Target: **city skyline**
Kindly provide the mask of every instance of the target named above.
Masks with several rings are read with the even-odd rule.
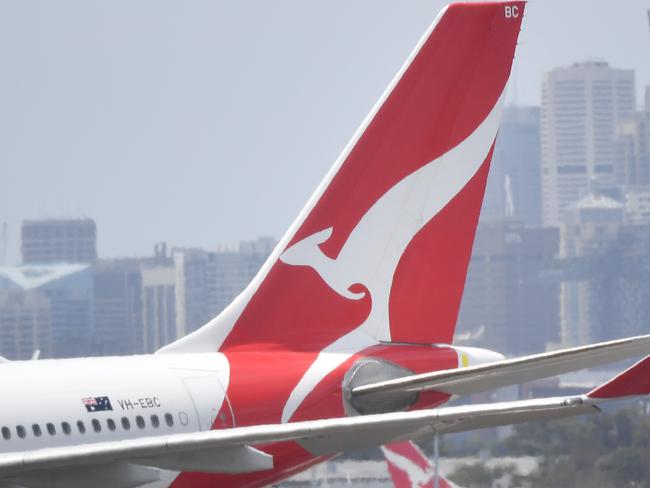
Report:
[[[288,2],[277,4],[252,3],[242,6],[226,2],[188,6],[181,17],[171,3],[141,4],[136,8],[120,2],[99,8],[70,1],[38,7],[5,4],[2,8],[3,45],[0,49],[8,74],[0,83],[4,108],[0,117],[0,160],[4,177],[0,191],[0,221],[9,223],[8,265],[18,263],[18,231],[22,219],[53,217],[93,217],[99,225],[99,256],[106,257],[149,254],[154,242],[165,241],[175,245],[207,247],[262,235],[280,237],[408,53],[442,2],[416,1],[404,6],[391,2],[358,2],[341,17],[342,2],[316,8]],[[646,63],[649,38],[646,11],[650,2],[639,0],[612,7],[604,2],[530,2],[508,99],[526,105],[538,103],[542,72],[593,57],[603,58],[616,68],[635,69],[638,102],[644,85],[650,83],[650,68]],[[617,42],[601,33],[611,28]]]
[[[29,221],[22,236],[27,252],[27,262],[18,266],[0,267],[0,356],[12,359],[27,359],[38,349],[44,358],[151,353],[198,328],[220,313],[250,282],[273,249],[275,241],[269,238],[259,238],[254,241],[241,241],[235,247],[225,246],[218,250],[168,248],[164,243],[157,244],[152,255],[136,258],[96,259],[93,220]]]

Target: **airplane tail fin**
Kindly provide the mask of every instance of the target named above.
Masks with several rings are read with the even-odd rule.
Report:
[[[479,3],[456,3],[445,8],[429,29],[251,284],[224,312],[200,330],[161,350],[165,352],[210,351],[261,345],[292,350],[319,350],[355,330],[375,341],[419,343],[451,343],[500,118],[500,110],[513,59],[524,8],[524,1]]]
[[[435,484],[435,473],[434,466],[416,444],[411,441],[401,441],[380,446],[388,466],[388,470],[395,488],[411,488],[415,487],[428,488],[434,488]],[[439,488],[455,488],[455,485],[440,475],[437,483]]]

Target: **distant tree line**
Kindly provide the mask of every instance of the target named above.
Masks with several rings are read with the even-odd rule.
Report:
[[[506,477],[509,481],[501,486],[540,488],[562,488],[566,487],[587,488],[650,487],[650,418],[643,408],[626,408],[613,413],[605,413],[584,418],[522,424],[515,427],[513,435],[503,442],[492,446],[492,456],[536,456],[540,461],[538,469],[526,477],[518,474],[513,466],[503,466],[491,469],[480,463],[463,465],[450,475],[450,479],[465,488],[482,487],[492,487],[495,481]]]

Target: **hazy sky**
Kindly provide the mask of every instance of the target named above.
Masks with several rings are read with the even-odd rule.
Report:
[[[166,1],[160,0],[31,0],[0,0],[0,222],[9,222],[9,263],[19,262],[18,244],[21,219],[92,216],[98,224],[100,256],[149,255],[156,241],[207,247],[263,235],[280,237],[445,1],[425,0],[331,0],[320,2],[301,0]],[[579,60],[600,58],[616,67],[636,69],[639,106],[643,86],[650,83],[650,37],[646,12],[650,0],[532,0],[528,6],[515,64],[516,83],[511,85],[509,99],[522,104],[538,104],[543,71]]]

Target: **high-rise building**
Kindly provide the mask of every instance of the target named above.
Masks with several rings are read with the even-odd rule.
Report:
[[[208,259],[210,252],[200,249],[177,249],[172,252],[175,270],[176,316],[176,336],[181,337],[197,329],[211,319],[213,315],[208,308],[208,293],[207,289]]]
[[[634,113],[618,122],[615,142],[617,184],[627,187],[650,186],[650,111],[644,110]]]
[[[627,223],[633,225],[646,225],[650,224],[650,186],[643,186],[639,187],[631,187],[625,188],[623,198],[625,209]]]
[[[604,62],[583,62],[564,68],[558,68],[546,74],[543,82],[541,116],[542,207],[543,224],[557,226],[561,223],[562,209],[577,201],[588,192],[592,183],[602,190],[608,190],[617,184],[616,168],[615,139],[618,122],[632,114],[635,109],[635,91],[634,72],[630,70],[613,69]]]
[[[208,306],[210,315],[215,315],[223,310],[227,306],[239,295],[255,276],[273,250],[276,244],[275,239],[263,237],[252,241],[241,241],[235,250],[224,249],[213,253],[209,256],[209,265],[206,284],[208,289]]]
[[[94,324],[92,338],[92,355],[125,355],[143,352],[142,291],[141,267],[144,260],[138,259],[118,259],[114,260],[99,260],[93,268],[93,304]]]
[[[541,225],[541,170],[539,128],[539,107],[528,106],[524,107],[511,106],[504,109],[492,161],[481,215],[481,219],[498,220],[509,218],[517,220],[529,226]]]
[[[22,222],[21,241],[23,264],[70,263],[92,263],[97,259],[96,242],[96,225],[92,219],[74,219],[70,220],[30,220]]]
[[[52,346],[51,333],[50,301],[46,296],[36,290],[12,290],[2,289],[0,293],[0,354],[10,359],[29,359],[37,349],[45,357],[51,357],[51,350]]]
[[[561,229],[561,255],[568,271],[563,279],[560,290],[560,305],[561,343],[563,347],[573,347],[597,341],[604,338],[596,333],[597,311],[598,298],[594,291],[594,282],[598,275],[602,257],[606,255],[618,238],[621,227],[624,222],[624,207],[622,203],[597,192],[591,192],[563,210],[563,223]]]
[[[0,320],[3,338],[0,344],[0,353],[23,359],[32,355],[29,347],[42,350],[44,356],[61,357],[74,357],[88,354],[93,321],[92,308],[92,276],[90,266],[81,264],[60,264],[56,265],[25,265],[16,267],[0,268],[0,293],[2,306],[0,310]],[[14,331],[13,340],[9,337],[12,327]]]
[[[638,111],[620,121],[617,127],[617,132],[615,141],[617,181],[620,187],[621,199],[625,205],[628,224],[641,225],[650,223],[650,87],[646,87],[646,105],[645,110]]]
[[[173,254],[176,271],[176,320],[177,336],[179,337],[197,329],[219,313],[248,285],[274,248],[276,242],[270,238],[261,238],[255,241],[243,242],[233,248],[225,248],[215,251],[208,251],[197,249],[175,250]]]
[[[165,244],[156,245],[154,262],[141,268],[142,280],[143,326],[143,352],[151,353],[177,339],[176,314],[176,270],[172,259],[168,258]]]
[[[625,225],[621,227],[617,238],[602,255],[595,259],[591,267],[591,288],[593,312],[592,316],[591,333],[592,340],[600,341],[646,334],[650,333],[650,226],[646,225]]]
[[[492,349],[511,354],[525,354],[544,350],[549,343],[557,342],[559,334],[559,278],[555,266],[555,258],[558,251],[558,228],[525,227],[520,223],[512,221],[483,221],[479,225],[474,245],[457,324],[457,339],[464,339],[464,343]]]
[[[621,226],[624,222],[625,217],[624,204],[599,192],[590,192],[563,210],[561,233],[561,254],[562,258],[585,257],[602,254],[616,237]]]
[[[173,266],[158,265],[150,268],[142,268],[142,275],[143,325],[143,346],[144,352],[151,353],[177,339],[176,316],[176,272]]]
[[[611,202],[609,217],[604,211],[597,216],[600,221],[585,225],[585,240],[590,241],[595,239],[598,244],[577,246],[585,254],[563,259],[565,273],[562,284],[561,302],[562,346],[566,347],[650,333],[650,226],[620,224],[620,209],[613,208],[615,202]],[[590,230],[591,226],[601,226],[604,232],[600,235]]]

